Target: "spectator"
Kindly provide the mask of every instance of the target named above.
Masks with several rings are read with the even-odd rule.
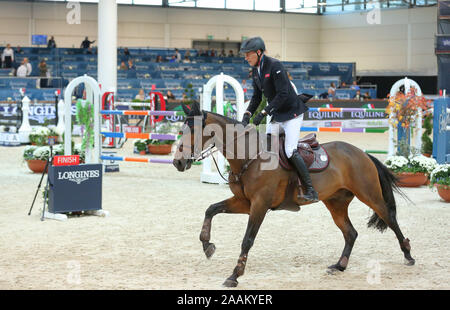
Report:
[[[89,41],[88,37],[86,35],[84,42],[83,40],[80,46],[80,48],[82,48],[86,49],[90,48],[90,45],[95,42],[95,40],[93,41]]]
[[[235,57],[233,50],[229,50],[228,58],[229,57]]]
[[[357,81],[353,81],[352,86],[351,84],[351,89],[358,90],[360,90],[360,88],[357,84]]]
[[[53,36],[50,36],[52,37],[48,40],[47,47],[48,48],[55,48],[57,47]]]
[[[359,89],[357,90],[356,91],[356,95],[355,93],[354,99],[359,100],[363,100],[363,95],[362,97],[361,93]]]
[[[177,62],[176,55],[172,55],[171,60],[170,58],[169,62],[173,63]]]
[[[14,61],[14,52],[10,44],[7,44],[6,48],[4,49],[1,57],[2,59],[3,67],[6,68],[11,68]]]
[[[28,58],[24,58],[21,64],[17,70],[17,76],[20,77],[25,77],[30,76],[30,75],[32,71],[32,67],[28,60]]]
[[[92,47],[89,47],[86,52],[86,54],[94,54],[93,49],[92,51]]]
[[[224,49],[222,49],[220,55],[220,57],[226,57],[226,53]]]
[[[128,61],[128,70],[135,70],[135,67],[132,60],[130,58]]]
[[[21,48],[21,46],[17,46],[16,51],[15,53],[18,54],[23,54],[24,52]]]
[[[119,70],[128,70],[128,68],[126,64],[125,65],[125,61],[122,61],[120,65]]]
[[[199,54],[201,56],[208,56],[208,51],[206,50],[200,49]]]
[[[216,53],[215,49],[212,49],[210,52],[210,56],[213,57],[217,56],[216,55]]]
[[[145,94],[144,89],[141,88],[139,91],[139,92],[135,97],[135,99],[142,101],[145,101],[147,98]]]
[[[166,94],[167,99],[170,99],[175,100],[176,98],[174,94],[169,90],[168,90]]]
[[[365,92],[363,96],[363,98],[367,100],[370,99],[371,99],[371,97],[369,93],[370,92]]]
[[[162,56],[160,55],[158,55],[156,59],[157,64],[158,63],[162,63],[163,61]]]
[[[185,56],[183,62],[184,63],[190,63],[191,62],[188,56]]]
[[[340,86],[338,87],[341,89],[343,89],[348,88],[348,87],[345,82],[341,82]]]
[[[41,60],[41,61],[38,66],[39,70],[40,82],[40,87],[42,88],[46,88],[47,86],[48,81],[47,78],[48,68],[46,63],[45,60]]]
[[[330,85],[330,87],[328,89],[328,98],[330,98],[331,96],[331,98],[335,97],[336,87],[334,82],[333,81]]]
[[[175,55],[174,53],[175,58],[175,62],[179,62],[177,63],[181,62],[181,55],[176,47],[175,51]]]
[[[124,55],[128,57],[130,56],[130,53],[127,47],[125,47],[124,50]]]
[[[190,58],[191,56],[190,51],[188,50],[186,50],[185,54],[185,58],[186,56]]]
[[[248,86],[246,82],[246,79],[243,79],[241,85],[243,89],[249,88],[248,87]]]

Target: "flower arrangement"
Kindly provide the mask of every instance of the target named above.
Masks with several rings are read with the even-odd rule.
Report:
[[[437,184],[441,185],[445,187],[450,187],[450,164],[444,164],[442,165],[436,165],[432,172],[431,171],[430,180],[430,186],[435,186],[433,185]]]
[[[134,146],[138,152],[146,151],[147,149],[147,143],[145,139],[136,139],[134,143]]]
[[[37,127],[33,127],[31,132],[29,135],[29,139],[31,144],[39,146],[43,146],[48,144],[48,137],[59,137],[58,133],[53,129],[47,127],[39,126]]]
[[[24,148],[23,157],[25,161],[32,160],[41,160],[45,161],[49,159],[50,153],[50,146],[45,146],[29,145]],[[74,155],[80,155],[80,162],[83,163],[85,158],[85,152],[81,148],[81,144],[78,144],[73,147],[73,151]],[[53,156],[58,155],[64,155],[64,144],[57,144],[52,147],[53,152]]]
[[[429,158],[425,156],[421,155],[412,155],[408,157],[402,156],[391,156],[386,159],[384,163],[389,169],[395,173],[407,172],[414,173],[419,173],[430,174],[435,168],[437,164],[436,160],[433,158]]]
[[[406,95],[401,92],[397,92],[396,96],[390,96],[388,104],[386,108],[386,113],[388,116],[388,118],[391,113],[395,113],[395,118],[389,119],[390,125],[396,126],[400,123],[402,127],[406,129],[412,126],[416,115],[419,108],[423,111],[427,111],[430,107],[432,101],[427,99],[423,96],[416,96],[416,88],[411,88]]]
[[[28,145],[30,146],[26,146],[24,150],[23,155],[24,160],[41,160],[45,161],[49,159],[50,153],[50,147],[48,146],[44,146]],[[57,145],[53,146],[53,155],[64,155],[64,147],[61,143]]]

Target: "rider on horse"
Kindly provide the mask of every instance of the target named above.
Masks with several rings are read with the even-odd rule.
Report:
[[[247,110],[244,114],[242,121],[245,127],[249,122],[251,117],[261,103],[262,96],[263,92],[268,101],[267,106],[254,118],[253,123],[258,126],[266,115],[272,116],[271,123],[280,125],[285,130],[285,152],[289,160],[296,169],[301,181],[305,188],[304,196],[299,190],[299,198],[309,203],[318,202],[318,194],[313,187],[307,166],[306,166],[302,157],[297,150],[297,146],[300,135],[300,130],[303,119],[303,115],[308,109],[303,101],[297,95],[281,62],[264,54],[265,48],[264,41],[259,37],[255,37],[244,41],[241,46],[240,53],[245,54],[245,58],[251,67],[253,67],[252,74],[254,92]],[[272,124],[267,124],[266,131],[267,135],[271,133]]]

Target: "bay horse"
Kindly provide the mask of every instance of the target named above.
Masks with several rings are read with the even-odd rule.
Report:
[[[227,151],[232,142],[236,146],[236,137],[228,142],[225,136],[206,132],[204,127],[211,125],[221,128],[223,133],[226,132],[226,126],[232,124],[238,125],[240,122],[212,112],[201,111],[197,103],[190,108],[183,105],[183,109],[187,116],[184,125],[184,132],[176,150],[173,164],[180,172],[189,169],[193,161],[199,160],[203,152],[213,145],[222,145],[221,151],[230,164],[229,187],[233,194],[231,198],[210,205],[206,211],[200,237],[205,255],[208,259],[215,253],[215,246],[210,240],[212,218],[219,213],[249,214],[249,219],[237,264],[232,273],[222,284],[226,287],[236,287],[238,283],[237,279],[244,274],[248,253],[253,244],[261,224],[269,210],[283,210],[298,211],[301,203],[297,201],[298,185],[296,171],[289,171],[278,165],[275,169],[269,170],[260,169],[265,161],[261,159],[261,152],[255,157],[249,156],[247,144],[245,159],[237,159],[235,146],[232,153]],[[406,265],[414,265],[415,260],[411,257],[409,240],[403,236],[396,219],[396,203],[393,190],[399,191],[396,177],[377,159],[351,144],[339,141],[321,144],[329,156],[329,165],[325,170],[311,174],[312,182],[319,195],[319,200],[323,202],[328,209],[335,223],[343,233],[345,244],[343,251],[337,263],[328,267],[328,273],[335,273],[346,269],[353,246],[358,234],[348,216],[348,206],[355,196],[374,211],[368,223],[368,227],[372,227],[384,232],[388,226],[394,231],[404,255]],[[200,147],[195,148],[196,142],[200,142]]]

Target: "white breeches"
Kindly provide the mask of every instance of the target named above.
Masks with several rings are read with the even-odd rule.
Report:
[[[286,154],[289,159],[293,155],[293,151],[297,149],[298,141],[300,137],[300,131],[303,119],[303,114],[295,118],[284,122],[278,122],[270,123],[270,118],[268,115],[267,119],[266,130],[266,134],[272,133],[272,126],[278,125],[284,129],[285,133],[285,141],[284,145]]]

